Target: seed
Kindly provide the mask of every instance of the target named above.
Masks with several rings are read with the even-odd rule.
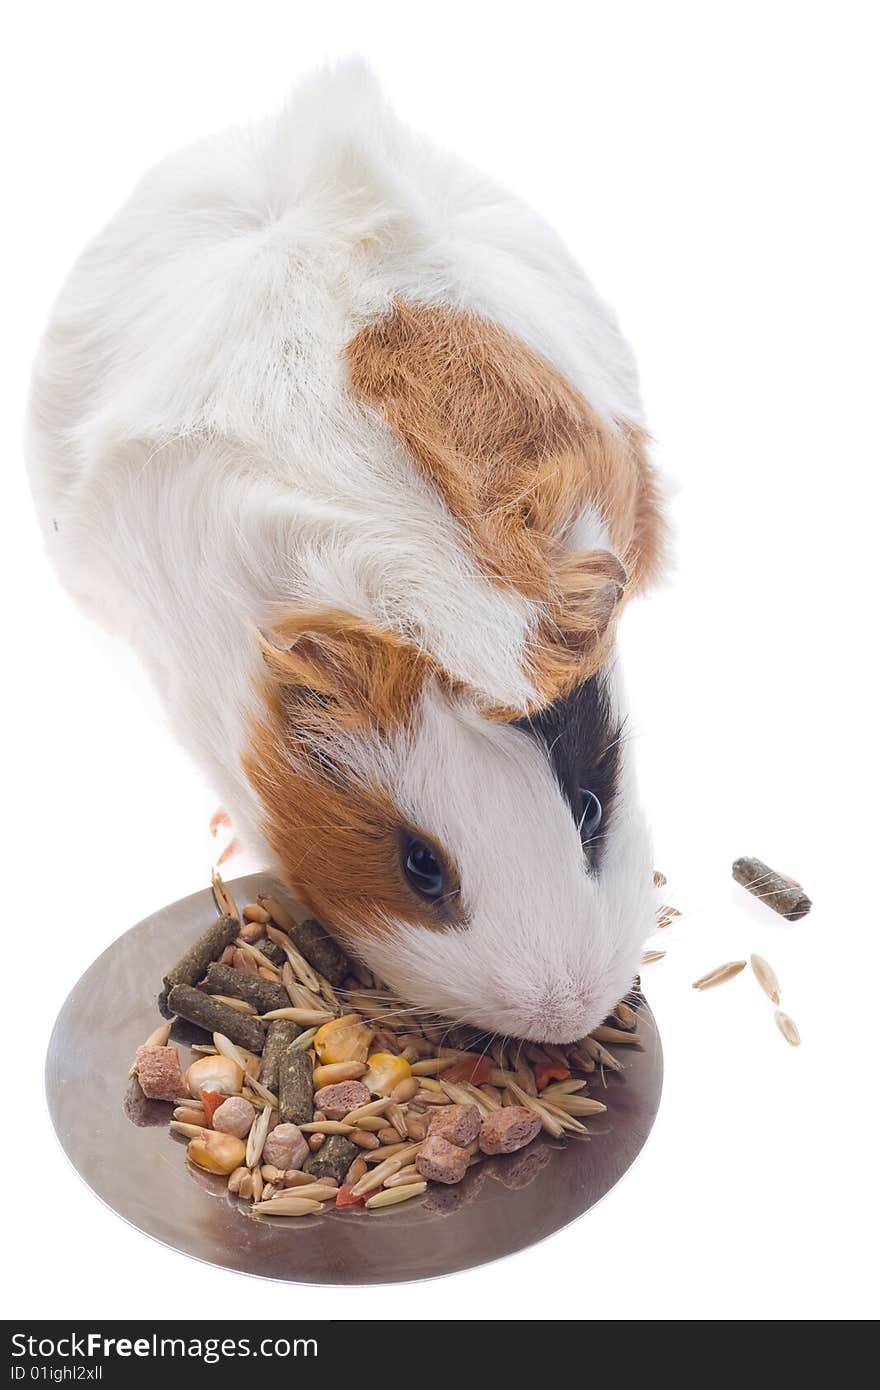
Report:
[[[669,905],[665,905],[657,909],[656,915],[658,928],[662,929],[667,927],[674,920],[678,918],[683,914],[677,909]]]
[[[447,1105],[452,1103],[447,1095],[421,1090],[416,1095],[415,1099],[419,1104],[436,1105]]]
[[[619,1060],[606,1050],[600,1042],[594,1038],[589,1037],[581,1041],[584,1049],[594,1062],[616,1072],[622,1071],[622,1065]]]
[[[366,1146],[371,1148],[381,1144],[388,1145],[393,1144],[406,1139],[405,1127],[402,1135],[394,1126],[386,1126],[375,1132],[376,1145],[372,1145]]]
[[[251,922],[246,922],[240,929],[239,936],[241,940],[250,944],[256,944],[262,937],[263,933],[263,929],[259,923]]]
[[[456,1056],[440,1057],[426,1059],[412,1065],[412,1075],[416,1077],[433,1077],[443,1070],[453,1065],[458,1060]]]
[[[368,1171],[367,1164],[363,1158],[357,1158],[352,1163],[346,1175],[346,1185],[352,1186],[360,1180]]]
[[[416,1142],[420,1142],[425,1139],[427,1132],[427,1125],[425,1121],[416,1115],[408,1114],[406,1118],[406,1128],[408,1137]]]
[[[380,1139],[375,1134],[362,1129],[357,1129],[352,1131],[349,1130],[351,1142],[355,1144],[359,1147],[366,1150],[374,1150],[380,1147]],[[393,1129],[391,1132],[396,1140],[396,1133]]]
[[[293,979],[284,983],[288,993],[294,1007],[320,1013],[328,1012],[325,1001],[318,995]]]
[[[785,1039],[791,1046],[796,1047],[800,1045],[800,1037],[799,1032],[793,1020],[785,1013],[778,1008],[775,1012],[775,1019],[777,1026]]]
[[[494,1068],[490,1075],[490,1079],[491,1083],[503,1091],[508,1085],[510,1080],[519,1081],[519,1074],[509,1070]]]
[[[415,1096],[419,1088],[419,1083],[416,1077],[410,1076],[401,1081],[395,1086],[390,1094],[390,1098],[397,1104],[403,1104],[409,1101]]]
[[[387,1188],[405,1185],[414,1181],[418,1181],[420,1177],[417,1167],[414,1163],[405,1166],[385,1179],[383,1186]]]
[[[666,953],[665,950],[647,950],[643,952],[642,959],[643,964],[653,963],[664,958]]]
[[[367,1103],[350,1112],[344,1118],[345,1123],[357,1126],[362,1119],[368,1116],[376,1116],[382,1114],[392,1103],[390,1097],[382,1097],[375,1101]]]
[[[227,888],[219,873],[214,869],[211,874],[213,895],[220,914],[232,917],[240,921],[238,910],[233,896]]]
[[[305,1185],[314,1184],[315,1180],[314,1176],[301,1170],[292,1169],[285,1171],[283,1180],[285,1188],[298,1188]]]
[[[297,1217],[318,1213],[322,1210],[319,1202],[298,1197],[276,1196],[269,1201],[256,1204],[253,1209],[264,1214],[276,1216]]]
[[[262,905],[255,903],[248,903],[243,906],[242,911],[242,915],[246,921],[265,925],[272,920],[270,914]]]
[[[241,1200],[251,1200],[253,1195],[253,1180],[252,1175],[246,1168],[237,1190],[237,1194]]]
[[[267,926],[266,931],[268,938],[283,950],[297,977],[307,988],[320,994],[320,983],[315,973],[287,935],[273,926]]]
[[[411,1199],[425,1192],[428,1186],[425,1180],[396,1188],[383,1190],[370,1197],[365,1204],[366,1208],[370,1210],[394,1205]]]
[[[261,1098],[273,1108],[278,1109],[279,1105],[278,1097],[267,1087],[256,1078],[251,1076],[248,1079],[249,1086],[257,1096]]]
[[[169,1123],[169,1127],[173,1132],[182,1134],[190,1138],[199,1137],[212,1132],[205,1126],[173,1120]]]
[[[571,1079],[561,1082],[557,1082],[546,1087],[542,1093],[542,1099],[557,1099],[562,1096],[569,1096],[584,1089],[587,1084],[585,1080]]]
[[[239,938],[236,945],[244,956],[255,966],[262,966],[275,971],[276,977],[278,976],[277,969],[272,961],[260,950],[255,946]]]
[[[216,1052],[234,1062],[244,1071],[247,1067],[251,1054],[244,1049],[238,1047],[227,1037],[223,1033],[215,1032],[212,1036]]]
[[[635,1011],[625,1003],[621,1002],[615,1008],[614,1015],[618,1020],[621,1027],[630,1030],[635,1029],[638,1021],[638,1017]]]
[[[209,997],[239,1012],[247,1014],[253,1015],[257,1012],[247,1001],[232,997],[218,994],[212,994]]]
[[[654,870],[653,877],[653,882],[655,887],[662,887],[666,885],[667,881],[665,874],[658,870]]]
[[[398,1104],[393,1104],[388,1107],[387,1117],[400,1139],[406,1139],[407,1135],[406,1126],[406,1114],[403,1108]]]
[[[353,1191],[354,1196],[361,1196],[381,1186],[387,1178],[408,1164],[417,1151],[413,1146],[400,1146],[407,1148],[407,1153],[391,1156],[361,1178],[354,1186]]]
[[[557,1105],[551,1103],[545,1104],[542,1102],[544,1109],[561,1124],[564,1130],[580,1133],[588,1133],[586,1127],[572,1117],[568,1111]]]
[[[604,1104],[591,1098],[572,1095],[563,1095],[556,1098],[553,1104],[567,1113],[574,1116],[586,1116],[597,1115],[605,1112],[607,1108]]]
[[[471,1086],[470,1081],[464,1081],[461,1088],[463,1096],[462,1105],[475,1105],[484,1119],[493,1112],[500,1110],[500,1098],[496,1099],[493,1095],[487,1095],[481,1086]]]
[[[199,1107],[179,1106],[173,1110],[173,1117],[175,1121],[201,1128],[207,1128],[207,1116],[205,1111]]]
[[[272,1010],[260,1016],[263,1021],[272,1021],[278,1019],[284,1019],[309,1027],[315,1026],[332,1021],[334,1016],[330,1012],[294,1007]]]
[[[365,1154],[366,1162],[370,1164],[381,1163],[402,1153],[410,1153],[414,1158],[415,1152],[412,1143],[400,1143],[392,1145],[382,1146]]]
[[[321,1133],[313,1133],[308,1138],[308,1147],[313,1153],[318,1151],[324,1144],[326,1136]]]
[[[284,1171],[271,1164],[262,1164],[260,1170],[262,1176],[267,1183],[279,1183],[283,1181],[284,1177]]]
[[[298,987],[290,963],[285,959],[281,968],[281,980],[289,995],[290,1001],[293,1006],[299,1006],[299,1000],[297,994]]]
[[[275,1185],[271,1183],[267,1183],[264,1187],[262,1195],[262,1200],[267,1201],[274,1196],[276,1190]]]
[[[491,1113],[494,1107],[489,1104],[486,1099],[476,1088],[450,1083],[441,1083],[453,1104],[475,1104],[484,1120]]]
[[[370,994],[358,991],[349,994],[348,1003],[359,1012],[368,1018],[383,1021],[388,1013],[390,1006],[387,1000],[378,998],[378,994]]]
[[[639,1034],[602,1025],[594,1029],[591,1035],[594,1039],[601,1042],[614,1043],[621,1045],[634,1045],[643,1048],[643,1042]]]
[[[298,1050],[306,1050],[310,1047],[318,1030],[315,1025],[298,1036],[290,1046]]]
[[[445,1088],[440,1081],[430,1077],[422,1077],[420,1080],[420,1090],[437,1095],[446,1094]]]
[[[511,1082],[508,1087],[521,1104],[536,1114],[541,1119],[542,1127],[554,1137],[559,1138],[563,1132],[563,1125],[542,1105],[521,1088],[516,1082]]]
[[[242,1166],[233,1170],[228,1179],[227,1188],[230,1193],[237,1195],[241,1184],[245,1176],[248,1175],[248,1169]]]
[[[320,993],[323,1000],[337,1013],[341,1013],[341,1006],[337,995],[331,984],[324,976],[318,974]]]
[[[321,1120],[303,1124],[298,1126],[301,1133],[326,1135],[333,1134],[352,1135],[355,1127],[349,1123],[338,1121]]]
[[[764,958],[756,954],[752,954],[750,958],[751,967],[761,987],[774,1005],[778,1005],[780,1000],[780,989],[778,980],[772,968]]]
[[[321,1089],[322,1087],[350,1080],[355,1080],[366,1073],[368,1069],[365,1064],[356,1062],[341,1062],[323,1065],[316,1067],[313,1074],[313,1082],[315,1090]]]
[[[234,968],[247,974],[256,975],[258,971],[258,966],[255,960],[245,951],[244,947],[250,945],[240,938],[233,953],[233,957],[232,964]]]
[[[693,983],[692,988],[701,990],[717,986],[735,977],[745,968],[746,962],[742,960],[728,962],[708,972]]]
[[[386,1121],[384,1117],[380,1115],[366,1115],[355,1124],[355,1128],[361,1129],[371,1133],[377,1133],[387,1127]],[[345,1123],[351,1123],[346,1118]]]
[[[587,1073],[593,1073],[596,1069],[596,1061],[584,1051],[580,1049],[573,1049],[569,1054],[569,1066],[576,1070]]]
[[[270,914],[271,920],[285,931],[290,931],[296,924],[295,920],[279,900],[272,896],[260,893],[257,897],[257,904]]]
[[[335,1200],[338,1190],[335,1184],[325,1183],[324,1181],[318,1182],[313,1179],[310,1183],[299,1185],[294,1192],[297,1199],[308,1200],[319,1202]]]
[[[247,1141],[246,1163],[248,1167],[252,1169],[259,1163],[273,1116],[272,1107],[266,1106],[258,1116],[251,1127]]]
[[[260,1201],[264,1192],[265,1185],[260,1171],[257,1169],[252,1172],[252,1199],[255,1203]]]

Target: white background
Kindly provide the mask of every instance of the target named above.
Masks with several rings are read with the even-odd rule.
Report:
[[[870,4],[368,4],[155,3],[18,6],[4,45],[3,385],[4,867],[4,1120],[19,1117],[3,1171],[8,1316],[275,1316],[647,1319],[850,1318],[876,1315],[876,1172],[877,760],[875,664],[878,550],[877,407],[876,37]],[[677,480],[678,569],[667,588],[627,615],[623,638],[636,715],[643,790],[681,924],[663,934],[668,957],[644,972],[666,1047],[666,1089],[657,1125],[637,1165],[598,1209],[542,1246],[487,1268],[419,1286],[366,1290],[291,1289],[196,1265],[146,1239],[99,1204],[68,1167],[43,1112],[41,1070],[50,1026],[70,986],[101,949],[143,914],[204,884],[213,850],[206,826],[215,799],[168,736],[128,654],[90,629],[57,587],[42,556],[24,479],[20,438],[29,363],[52,297],[70,261],[147,164],[189,137],[274,108],[294,76],[323,58],[357,50],[374,62],[401,112],[526,195],[556,224],[620,315],[640,359],[648,415],[664,469]],[[730,882],[729,862],[753,852],[801,879],[816,901],[807,920],[789,926]],[[704,996],[688,987],[706,968],[756,949],[775,964],[804,1045],[791,1051],[775,1030],[771,1008],[749,975]]]

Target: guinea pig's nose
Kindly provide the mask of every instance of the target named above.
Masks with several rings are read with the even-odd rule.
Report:
[[[528,1021],[528,1036],[541,1041],[554,1042],[571,1042],[584,1035],[594,1023],[595,1003],[591,990],[581,983],[565,978],[546,987],[541,993]]]

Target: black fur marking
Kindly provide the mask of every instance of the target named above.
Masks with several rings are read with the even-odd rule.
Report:
[[[603,817],[593,840],[583,845],[591,869],[598,869],[603,846],[612,818],[619,771],[622,727],[614,712],[605,678],[601,672],[572,690],[569,695],[529,717],[514,722],[513,726],[544,744],[561,788],[571,807],[575,823],[580,823],[583,811],[580,788],[591,790],[598,798],[603,808]]]

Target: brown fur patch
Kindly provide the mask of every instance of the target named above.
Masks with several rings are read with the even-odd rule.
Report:
[[[556,368],[495,324],[471,314],[398,300],[387,316],[359,332],[346,349],[353,390],[383,413],[466,533],[482,567],[496,580],[545,605],[545,616],[533,642],[529,660],[542,702],[556,697],[593,673],[607,653],[607,637],[620,597],[634,593],[657,574],[664,532],[654,477],[644,449],[645,436],[633,426],[613,432]],[[574,554],[565,549],[569,531],[587,504],[594,504],[604,517],[617,558],[605,552]]]
[[[292,613],[262,644],[267,672],[264,694],[265,713],[255,724],[243,767],[264,808],[264,832],[291,889],[315,914],[349,938],[383,932],[389,918],[439,930],[457,920],[454,898],[440,912],[418,899],[405,884],[400,868],[401,835],[407,832],[429,839],[418,827],[402,827],[400,810],[379,786],[356,776],[339,750],[339,737],[391,733],[405,729],[424,681],[433,671],[430,661],[402,639],[342,612]]]
[[[402,637],[340,610],[328,609],[310,612],[292,611],[272,629],[271,639],[260,638],[266,667],[293,727],[318,737],[340,731],[348,732],[372,727],[383,733],[406,726],[425,678],[436,670],[430,659]]]

